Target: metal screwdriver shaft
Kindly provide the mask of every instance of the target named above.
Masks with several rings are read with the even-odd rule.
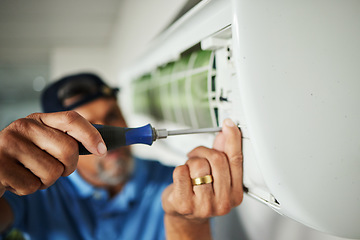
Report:
[[[181,135],[190,134],[209,133],[220,132],[222,128],[220,127],[215,127],[213,128],[209,128],[193,129],[175,130],[171,130],[169,131],[165,129],[153,129],[155,133],[155,139],[161,139],[169,137],[167,136]]]
[[[214,128],[210,128],[192,129],[178,130],[174,130],[168,131],[168,135],[170,136],[175,135],[194,134],[201,133],[209,133],[218,132],[222,130],[222,128],[221,127],[218,127]]]

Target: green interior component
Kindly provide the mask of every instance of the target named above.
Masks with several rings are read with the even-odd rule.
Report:
[[[210,59],[212,51],[201,51],[197,53],[196,59],[193,66],[194,69],[206,66],[209,66]]]
[[[172,62],[164,66],[157,69],[152,75],[148,74],[142,77],[134,82],[134,102],[135,112],[140,113],[148,114],[152,116],[157,120],[166,120],[191,126],[193,125],[191,121],[191,111],[189,111],[189,99],[192,105],[195,109],[195,114],[199,127],[209,127],[213,125],[210,110],[210,106],[208,98],[208,88],[207,79],[208,73],[207,69],[203,69],[204,71],[191,75],[197,68],[201,68],[209,65],[212,51],[198,51],[183,57],[176,62]],[[176,111],[180,111],[183,119],[177,119]],[[186,89],[187,83],[190,80],[191,91]],[[194,66],[190,66],[190,60],[191,58]]]
[[[160,73],[160,77],[164,77],[168,78],[171,74],[173,70],[174,66],[174,63],[172,62],[170,63],[169,63],[163,67],[159,68]]]
[[[171,118],[170,120],[174,122],[178,122],[176,116],[176,108],[177,102],[176,93],[174,93],[174,89],[173,85],[176,84],[176,81],[174,81],[170,83],[172,84],[168,84],[167,87],[169,96],[168,101],[169,99],[170,106],[169,110],[171,114]]]
[[[158,69],[152,76],[150,83],[148,87],[149,91],[148,96],[148,103],[149,101],[151,115],[157,120],[163,120],[164,118],[162,110],[162,101],[160,89],[160,83],[161,79],[160,72]]]
[[[189,65],[190,55],[188,55],[175,62],[172,74],[185,71],[188,70]]]
[[[174,122],[176,118],[175,117],[174,108],[173,110],[174,103],[174,99],[172,96],[171,82],[167,82],[167,83],[161,85],[162,101],[163,109],[166,113],[164,117],[166,120]]]
[[[175,63],[170,63],[165,66],[161,68],[159,68],[160,73],[159,86],[161,97],[161,101],[164,118],[165,119],[169,121],[175,121],[175,114],[173,110],[174,100],[172,97],[171,86],[171,75],[173,71]]]
[[[192,125],[189,109],[188,105],[186,87],[185,89],[186,83],[186,79],[184,78],[177,80],[178,94],[178,98],[179,107],[181,110],[183,116],[184,124],[190,126]]]
[[[191,87],[192,103],[195,109],[195,113],[198,124],[200,128],[210,127],[213,125],[211,116],[210,107],[208,96],[207,71],[196,74],[191,77]]]
[[[151,78],[151,74],[148,74],[143,76],[137,80],[133,83],[133,97],[134,109],[136,113],[150,114],[149,92],[148,86]]]

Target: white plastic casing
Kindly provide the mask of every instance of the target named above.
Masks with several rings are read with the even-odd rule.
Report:
[[[266,1],[258,0],[250,1],[232,0],[234,16],[233,29],[234,55],[236,59],[237,77],[250,137],[256,154],[256,158],[266,183],[272,193],[280,203],[279,212],[313,228],[340,236],[360,239],[360,129],[358,125],[360,121],[360,5],[359,1],[324,0],[302,1]]]

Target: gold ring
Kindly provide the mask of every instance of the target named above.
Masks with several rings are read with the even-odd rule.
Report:
[[[212,175],[206,175],[206,176],[195,178],[192,179],[192,185],[195,186],[205,184],[212,183],[213,181]]]

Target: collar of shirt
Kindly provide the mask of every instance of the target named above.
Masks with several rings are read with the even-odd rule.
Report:
[[[119,211],[124,211],[128,209],[134,203],[141,198],[141,195],[145,187],[149,174],[149,170],[143,162],[147,160],[141,160],[137,158],[134,158],[134,171],[131,177],[120,192],[117,195],[110,199],[108,192],[104,188],[95,187],[86,181],[81,177],[77,171],[76,171],[68,177],[71,182],[75,188],[79,197],[82,198],[92,198],[100,202],[106,203],[105,209],[103,209],[106,213],[106,208],[113,213],[115,209]]]

